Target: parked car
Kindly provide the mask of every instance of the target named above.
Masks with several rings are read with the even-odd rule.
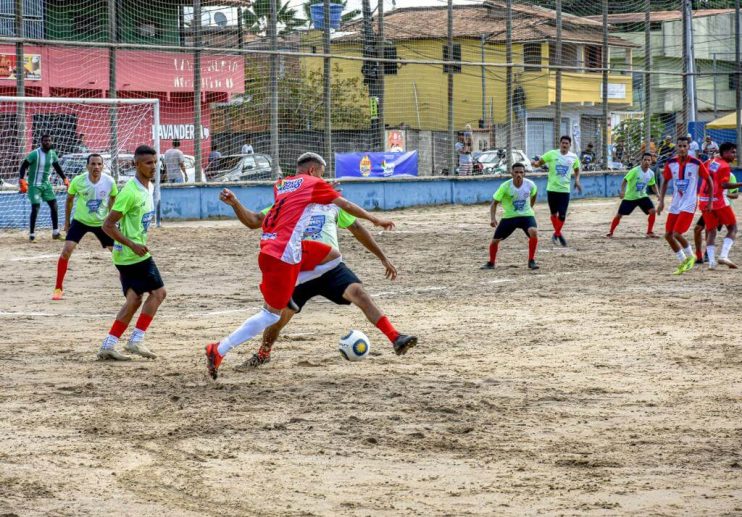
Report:
[[[505,149],[494,149],[485,151],[474,160],[474,174],[507,174],[507,157]],[[526,172],[533,172],[531,162],[523,150],[512,149],[512,162],[517,163],[519,162],[524,164],[526,168]]]
[[[206,170],[206,174],[208,181],[221,182],[258,180],[272,178],[272,164],[270,155],[264,154],[239,154],[235,155],[222,156],[210,163]]]
[[[60,159],[60,165],[66,176],[71,179],[81,173],[85,172],[86,168],[87,158],[90,153],[71,153],[63,155]],[[135,175],[134,156],[132,153],[118,153],[119,184],[124,183]],[[186,182],[191,183],[195,182],[195,160],[193,156],[189,155],[184,155],[185,160],[186,174],[187,178]],[[104,162],[104,172],[111,175],[111,162],[112,158],[110,153],[100,153]],[[164,168],[164,163],[160,165]]]

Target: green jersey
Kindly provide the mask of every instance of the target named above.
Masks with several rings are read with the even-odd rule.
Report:
[[[730,173],[730,177],[729,182],[732,183],[737,183],[737,180],[734,174],[732,173]],[[729,194],[733,194],[738,192],[740,190],[737,188],[733,189],[730,189],[727,191]]]
[[[53,164],[59,161],[58,157],[55,151],[51,149],[46,153],[39,147],[27,155],[24,160],[29,163],[28,174],[28,182],[29,186],[40,186],[49,182],[49,177]]]
[[[322,242],[331,246],[339,250],[337,232],[337,228],[348,228],[356,221],[356,217],[346,212],[333,204],[327,205],[316,205],[312,210],[309,221],[304,231],[302,240],[312,240]],[[267,214],[271,207],[262,210],[262,214]]]
[[[578,170],[581,165],[580,161],[576,154],[572,152],[562,154],[557,148],[544,154],[541,158],[548,167],[547,191],[569,193],[571,177],[574,170]]]
[[[624,178],[627,184],[623,199],[625,200],[632,201],[648,197],[647,191],[647,187],[655,185],[655,173],[650,169],[643,171],[640,165],[631,169]]]
[[[537,188],[535,183],[528,179],[524,179],[523,183],[520,187],[516,187],[511,179],[502,184],[493,196],[494,200],[502,204],[504,211],[501,219],[535,216],[531,203],[531,198],[537,195]]]
[[[88,226],[95,227],[101,227],[109,211],[109,197],[114,197],[119,193],[114,179],[110,175],[102,173],[97,183],[91,183],[88,172],[77,176],[71,181],[67,192],[69,196],[75,196],[76,200],[72,218]]]
[[[119,222],[119,228],[122,234],[135,243],[146,246],[149,227],[155,215],[153,196],[150,190],[142,185],[137,179],[133,178],[126,183],[117,196],[112,209],[124,215]],[[113,248],[113,262],[117,265],[132,265],[152,257],[148,252],[143,256],[138,256],[128,247],[116,241]]]

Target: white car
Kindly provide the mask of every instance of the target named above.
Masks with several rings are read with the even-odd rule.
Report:
[[[508,174],[507,170],[507,159],[506,150],[503,148],[484,151],[474,160],[474,173],[487,175],[498,174]],[[523,163],[525,166],[526,173],[533,172],[531,162],[523,150],[512,149],[512,163]]]
[[[72,178],[86,170],[87,157],[92,153],[72,153],[61,156],[60,160],[60,164],[66,176]],[[132,153],[120,153],[117,160],[119,173],[119,184],[123,184],[135,175],[134,156]],[[191,183],[195,182],[195,160],[193,156],[185,155],[185,160],[186,174],[187,178],[186,182]],[[100,153],[104,162],[104,172],[111,174],[111,162],[112,158],[110,153]],[[52,180],[61,183],[57,176],[57,180]],[[160,167],[165,167],[162,163]]]

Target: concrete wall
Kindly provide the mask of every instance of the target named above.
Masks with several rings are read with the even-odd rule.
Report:
[[[407,207],[452,204],[473,204],[490,202],[495,191],[508,177],[479,176],[466,178],[456,177],[345,180],[341,182],[343,196],[370,210],[380,209],[387,210]],[[234,217],[232,210],[218,200],[219,191],[226,186],[233,190],[244,205],[253,210],[258,210],[270,205],[273,198],[272,185],[269,181],[235,184],[210,184],[203,186],[166,186],[162,188],[161,213],[163,220],[204,219],[211,217]],[[30,209],[27,197],[16,192],[0,192],[0,228],[27,228]],[[574,199],[587,198],[616,197],[624,174],[584,173],[582,177],[583,195],[572,194]],[[538,202],[546,201],[546,176],[542,174],[532,174],[528,177],[536,182],[539,190]],[[50,225],[49,210],[43,202],[38,227],[47,229]],[[58,199],[60,226],[63,222],[65,193],[59,193]]]

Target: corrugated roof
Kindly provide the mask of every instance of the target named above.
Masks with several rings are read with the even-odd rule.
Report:
[[[391,41],[398,41],[416,39],[447,39],[447,7],[442,7],[427,7],[403,8],[385,13],[384,38]],[[504,42],[506,37],[505,4],[497,2],[487,2],[474,6],[453,6],[453,33],[455,38],[480,38],[484,34],[490,42]],[[513,41],[519,42],[556,40],[556,24],[554,11],[533,6],[514,5]],[[563,19],[562,37],[564,42],[602,44],[602,24],[591,20],[566,14]],[[342,26],[340,30],[346,34],[340,37],[333,38],[333,42],[347,42],[360,41],[362,37],[362,20],[356,20]],[[637,46],[619,37],[611,36],[609,40],[609,46],[629,48]],[[376,28],[375,17],[373,23]]]
[[[643,23],[645,19],[645,12],[636,12],[638,13],[614,14],[608,15],[609,24]],[[661,22],[680,21],[682,18],[682,12],[678,10],[672,11],[654,11],[650,13],[650,22]],[[693,17],[696,18],[720,15],[728,14],[732,14],[736,11],[733,9],[706,9],[704,10],[693,10]],[[585,18],[595,21],[602,22],[602,16],[589,16]]]

